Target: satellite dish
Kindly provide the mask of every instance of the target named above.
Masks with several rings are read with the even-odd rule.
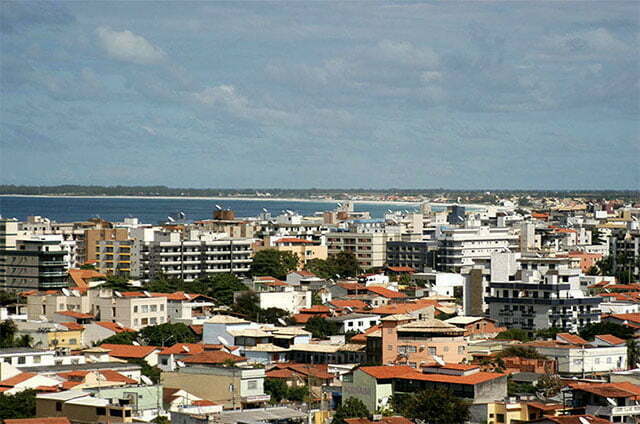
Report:
[[[217,210],[222,210],[222,207],[220,205],[216,204],[215,206]]]
[[[287,325],[286,321],[281,318],[278,318],[277,321],[283,326],[287,326]]]
[[[180,211],[179,213],[179,217],[182,219],[185,219],[186,216],[184,212]]]
[[[345,306],[345,309],[350,312],[353,312],[353,308],[349,306]]]
[[[226,347],[230,346],[230,345],[225,338],[221,336],[217,336],[218,341],[219,341]]]
[[[190,348],[188,346],[184,345],[183,344],[182,348],[185,352],[189,353],[190,352]]]
[[[265,214],[266,213],[269,211],[265,208],[262,208],[262,210]]]
[[[583,417],[578,417],[580,423],[583,424],[593,424],[590,421]]]
[[[434,360],[437,361],[435,362],[441,366],[445,366],[446,364],[444,360],[442,358],[437,355],[432,355]]]
[[[169,222],[175,222],[175,219],[170,216],[167,217],[167,218]]]
[[[148,385],[153,385],[153,384],[152,380],[148,377],[144,375],[141,375],[141,378],[142,382]]]
[[[150,293],[147,291],[143,291],[143,294],[147,297],[151,297]]]
[[[180,367],[185,367],[185,363],[181,361],[176,361],[177,366]]]
[[[62,293],[66,296],[70,296],[71,294],[68,289],[64,288],[62,288]]]
[[[118,291],[114,291],[114,295],[117,297],[121,298],[123,297],[121,293]]]
[[[135,346],[140,346],[140,344],[136,341],[132,341],[132,344]]]

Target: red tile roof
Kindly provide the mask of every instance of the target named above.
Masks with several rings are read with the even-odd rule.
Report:
[[[311,240],[301,239],[303,238],[288,237],[290,238],[282,238],[275,241],[276,244],[285,243],[291,243],[310,244],[314,244],[315,242]]]
[[[95,319],[94,315],[76,312],[74,311],[59,311],[55,313],[57,314],[67,316],[78,319]]]
[[[363,344],[365,344],[369,335],[381,329],[383,325],[379,324],[378,325],[372,326],[367,329],[362,333],[358,334],[354,336],[350,339],[350,343]]]
[[[453,375],[425,373],[416,372],[413,374],[407,374],[396,377],[401,379],[416,380],[445,383],[469,385],[473,385],[482,383],[506,376],[507,374],[503,373],[485,372],[481,371],[468,375]]]
[[[124,327],[112,322],[103,321],[99,321],[94,323],[102,327],[110,330],[116,333],[129,332],[136,332],[136,330],[130,328]]]
[[[587,422],[591,424],[608,424],[612,423],[608,420],[596,417],[592,415],[578,415],[556,416],[549,416],[545,415],[545,419],[557,424],[582,424],[585,422],[580,419],[583,418]]]
[[[141,359],[146,357],[156,350],[160,350],[161,348],[154,346],[139,346],[131,345],[109,344],[103,344],[99,347],[110,350],[109,356],[120,358],[134,358]]]
[[[332,310],[327,306],[323,305],[313,305],[312,307],[308,308],[302,308],[298,311],[301,313],[328,313]]]
[[[246,358],[237,356],[223,351],[204,351],[202,352],[182,359],[182,362],[186,363],[199,364],[222,364],[228,361],[235,362],[239,362],[246,361]]]
[[[618,382],[614,383],[569,383],[569,386],[575,390],[583,391],[604,397],[619,398],[630,398],[636,400],[640,399],[640,386],[629,382]]]
[[[189,325],[189,326],[194,333],[200,335],[204,334],[203,333],[203,325]]]
[[[407,296],[403,293],[387,289],[387,288],[376,286],[368,286],[366,291],[391,299],[402,298],[406,298]]]
[[[633,323],[640,324],[640,313],[627,313],[625,314],[614,314],[610,315],[611,317],[624,321],[629,321]]]
[[[84,330],[85,327],[83,325],[73,322],[62,322],[60,324],[66,327],[70,330],[75,331],[80,330]]]
[[[192,405],[197,406],[211,406],[218,405],[218,404],[209,400],[204,400],[194,400],[192,403]]]
[[[295,314],[291,316],[291,319],[296,323],[301,324],[305,324],[311,319],[315,317],[327,318],[330,316],[327,312],[322,314]]]
[[[358,369],[377,379],[386,379],[397,378],[403,375],[417,373],[416,369],[408,366],[397,365],[399,366],[369,366],[361,367]]]
[[[68,418],[64,417],[47,417],[45,418],[34,418],[12,419],[5,419],[4,422],[6,424],[71,424]]]
[[[206,344],[192,343],[178,343],[170,347],[165,348],[158,354],[165,355],[173,354],[176,355],[192,355],[201,353],[204,351],[212,351],[221,350],[224,346],[220,344]]]
[[[274,370],[288,370],[303,376],[309,376],[320,379],[332,379],[336,376],[328,372],[328,366],[325,364],[313,364],[291,363],[286,363],[282,364],[275,364]]]
[[[367,287],[363,284],[355,283],[337,283],[336,285],[344,289],[349,290],[361,290],[366,291]]]
[[[288,379],[293,378],[296,374],[295,372],[290,369],[271,369],[273,370],[266,371],[266,373],[265,374],[267,378],[273,378]]]
[[[579,336],[570,334],[571,333],[558,333],[556,336],[557,339],[561,341],[565,341],[572,344],[580,345],[584,345],[588,344],[588,342]]]
[[[617,337],[610,334],[606,334],[604,335],[596,335],[595,338],[599,339],[606,342],[607,343],[612,345],[616,345],[625,344],[626,342],[625,340]]]
[[[30,379],[38,375],[37,373],[25,372],[16,375],[10,378],[0,381],[0,386],[5,387],[13,387]]]
[[[364,301],[355,299],[352,300],[348,299],[335,299],[328,302],[332,305],[339,308],[343,308],[350,307],[356,310],[363,310],[367,308],[367,304]]]
[[[122,382],[126,384],[136,384],[139,382],[134,379],[128,377],[116,371],[112,370],[102,370],[98,372],[109,381],[112,382]]]
[[[304,277],[316,277],[316,275],[314,273],[304,270],[300,271],[293,271],[289,273],[296,274],[297,274]]]
[[[414,268],[406,266],[395,266],[397,267],[391,266],[389,266],[385,268],[393,272],[416,273],[415,272],[417,271]]]
[[[436,300],[428,299],[420,299],[419,301],[413,302],[400,303],[390,304],[374,308],[369,313],[384,315],[407,314],[419,310],[423,309],[429,306],[434,306],[438,303]]]
[[[82,292],[88,291],[89,287],[89,279],[105,279],[106,275],[94,270],[74,269],[69,269],[69,275],[75,287],[69,287],[72,289],[76,289]]]

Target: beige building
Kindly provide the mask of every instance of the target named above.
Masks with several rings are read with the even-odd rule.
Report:
[[[123,326],[137,330],[149,325],[155,325],[162,324],[167,322],[167,297],[156,297],[142,293],[135,292],[123,293],[114,292],[114,296],[100,296],[95,299],[95,303],[92,305],[94,314],[97,321],[107,321],[116,322]]]
[[[316,241],[302,238],[292,237],[283,237],[269,236],[264,238],[264,244],[255,248],[256,251],[267,249],[274,249],[279,251],[295,253],[299,259],[298,270],[303,270],[307,262],[313,259],[319,259],[326,260],[328,256],[328,247],[319,241]]]
[[[355,255],[360,266],[365,269],[385,266],[386,256],[386,245],[387,241],[400,241],[400,233],[389,233],[381,231],[377,232],[347,232],[338,231],[327,234],[328,255],[334,255],[343,251],[350,252]]]
[[[102,273],[106,274],[121,275],[128,275],[131,270],[131,253],[133,244],[133,240],[126,239],[124,240],[98,240],[96,243],[96,252],[95,257],[97,270]]]
[[[101,228],[99,229],[88,229],[84,231],[84,243],[86,251],[85,259],[88,262],[96,261],[99,252],[98,245],[100,241],[123,241],[128,240],[128,229],[124,228]]]
[[[162,372],[161,377],[161,384],[167,388],[179,388],[202,398],[218,403],[223,403],[225,408],[234,408],[266,403],[271,397],[264,393],[264,384],[265,372],[264,368],[215,367],[207,366],[189,366],[174,372]]]
[[[38,394],[36,397],[36,417],[67,417],[73,424],[118,423],[132,423],[132,408],[128,406],[122,406],[111,404],[109,400],[92,397],[90,394],[79,390],[69,390],[56,393]]]

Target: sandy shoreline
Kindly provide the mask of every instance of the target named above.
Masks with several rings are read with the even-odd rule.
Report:
[[[105,199],[122,199],[159,200],[201,200],[224,201],[228,200],[251,201],[284,202],[333,203],[345,202],[345,200],[321,199],[285,198],[263,197],[214,197],[192,196],[133,196],[111,195],[100,196],[82,195],[35,195],[13,194],[0,194],[0,198],[5,197],[45,198],[68,198]],[[384,204],[407,205],[412,205],[416,206],[421,204],[421,202],[415,201],[392,201],[370,200],[350,200],[355,204]]]

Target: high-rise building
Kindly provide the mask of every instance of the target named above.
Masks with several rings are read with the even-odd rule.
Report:
[[[0,287],[8,290],[45,289],[54,289],[67,287],[67,252],[60,236],[40,236],[24,240],[17,240],[15,250],[6,250],[0,251]]]

